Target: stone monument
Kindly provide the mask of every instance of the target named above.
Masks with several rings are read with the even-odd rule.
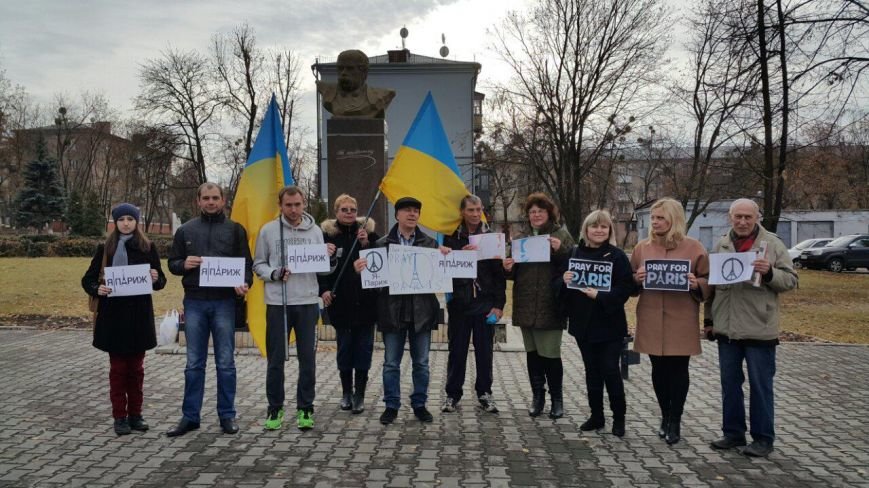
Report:
[[[317,89],[321,96],[323,107],[333,115],[327,122],[326,130],[328,171],[328,189],[330,204],[338,194],[347,193],[357,198],[361,218],[368,209],[386,170],[385,111],[395,95],[395,90],[371,87],[366,84],[369,64],[367,55],[357,49],[340,52],[337,61],[337,83],[317,82]],[[371,216],[376,220],[378,232],[383,235],[388,228],[387,202],[382,197],[375,206]]]

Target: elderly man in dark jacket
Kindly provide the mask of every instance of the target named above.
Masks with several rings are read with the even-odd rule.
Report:
[[[495,323],[501,318],[506,300],[506,283],[500,258],[477,261],[477,279],[454,279],[452,297],[448,304],[449,320],[448,334],[449,352],[447,371],[446,397],[442,407],[442,412],[453,412],[462,396],[470,341],[472,336],[475,348],[476,372],[475,388],[480,408],[491,413],[499,412],[492,397],[493,350],[495,330]],[[470,236],[488,232],[488,226],[482,221],[483,207],[478,196],[468,195],[461,201],[462,222],[454,234],[444,237],[444,245],[454,250],[476,250],[475,246],[470,245]]]
[[[439,303],[434,293],[390,295],[388,287],[380,291],[377,304],[378,314],[378,330],[382,332],[385,349],[383,377],[385,409],[379,420],[384,425],[391,424],[396,419],[400,405],[400,368],[405,342],[409,343],[412,364],[413,392],[410,397],[414,414],[421,422],[432,422],[433,416],[426,408],[429,380],[429,355],[431,339],[431,330],[436,328]],[[432,248],[438,248],[437,242],[417,227],[422,204],[416,198],[404,197],[395,202],[395,215],[397,222],[387,235],[376,242],[376,247],[387,247],[391,245],[401,245]],[[354,263],[355,271],[360,272],[368,263],[363,257]],[[449,253],[449,248],[441,247],[442,253]]]

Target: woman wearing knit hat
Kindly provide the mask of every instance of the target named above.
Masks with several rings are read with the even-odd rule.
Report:
[[[82,286],[89,295],[98,298],[93,341],[94,347],[109,353],[110,363],[109,377],[110,395],[114,420],[114,429],[117,435],[130,434],[132,430],[145,431],[149,428],[142,416],[144,368],[143,363],[146,351],[156,346],[155,322],[151,295],[129,296],[106,298],[111,291],[103,282],[103,267],[149,264],[153,290],[165,288],[166,280],[156,248],[139,228],[140,211],[130,203],[122,203],[113,208],[112,212],[115,228],[109,235],[105,243],[98,246],[89,268],[82,279]]]

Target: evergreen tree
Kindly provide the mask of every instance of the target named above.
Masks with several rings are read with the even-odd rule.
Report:
[[[65,220],[70,227],[70,234],[81,236],[99,236],[103,235],[105,228],[105,218],[99,200],[98,195],[92,191],[83,191],[73,190],[69,196]]]
[[[14,218],[16,226],[20,228],[33,227],[40,229],[46,224],[63,217],[65,208],[64,190],[60,182],[56,161],[48,156],[45,141],[41,137],[37,142],[36,157],[26,165],[24,173],[24,186],[15,198],[16,213]]]

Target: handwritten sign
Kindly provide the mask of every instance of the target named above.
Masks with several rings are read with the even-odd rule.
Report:
[[[360,257],[366,259],[367,263],[366,267],[362,270],[361,277],[362,288],[367,289],[384,287],[389,285],[388,276],[388,260],[387,253],[385,248],[378,248],[374,249],[360,250]]]
[[[470,235],[469,239],[469,243],[477,247],[478,260],[495,259],[502,259],[506,256],[505,233],[487,233],[485,234]]]
[[[756,259],[757,253],[753,252],[744,252],[740,253],[714,253],[709,255],[710,263],[710,272],[709,283],[713,285],[722,285],[731,284],[748,281],[752,278],[753,269],[752,262]]]
[[[109,266],[105,267],[104,272],[105,285],[113,291],[106,296],[111,297],[147,295],[152,294],[153,290],[149,264],[139,264],[141,265],[117,266]]]
[[[689,291],[689,285],[687,274],[690,272],[690,261],[686,260],[672,260],[663,259],[659,260],[646,260],[644,264],[646,272],[646,276],[643,285],[645,289],[650,290],[673,291]]]
[[[454,250],[446,255],[441,255],[439,265],[449,278],[470,278],[475,279],[477,276],[477,251],[468,251]]]
[[[546,262],[550,262],[550,248],[549,235],[536,236],[512,240],[512,257],[516,263]]]
[[[244,274],[245,258],[221,257],[202,257],[202,263],[200,266],[200,287],[239,287],[244,285],[245,272]]]
[[[599,261],[579,259],[570,259],[568,270],[574,273],[573,279],[567,285],[568,288],[575,289],[591,288],[600,291],[607,292],[611,291],[612,279],[613,263],[606,261]]]
[[[448,278],[443,268],[439,265],[442,255],[438,249],[398,245],[389,245],[387,274],[389,283],[389,294],[394,295],[435,293],[440,292],[448,292],[452,290],[452,280]]]
[[[291,273],[299,273],[330,272],[330,258],[328,252],[327,244],[310,244],[308,245],[292,245],[288,246],[287,255],[287,267]]]

